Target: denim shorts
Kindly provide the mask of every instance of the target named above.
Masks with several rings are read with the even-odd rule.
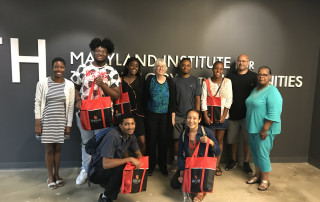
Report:
[[[216,123],[208,125],[205,126],[209,128],[211,129],[215,129],[213,130],[217,129],[222,130],[226,130],[228,127],[228,119],[224,119],[226,120],[222,123]]]

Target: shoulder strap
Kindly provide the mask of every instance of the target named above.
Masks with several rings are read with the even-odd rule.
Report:
[[[184,144],[184,138],[186,130],[187,129],[185,129],[182,134],[182,141]]]
[[[206,132],[205,131],[204,126],[201,125],[201,129],[202,129],[203,136],[207,136]]]
[[[224,80],[224,79],[223,77],[221,84],[220,83],[219,87],[216,92],[215,96],[215,98],[218,93],[221,87]]]
[[[101,142],[106,134],[113,129],[115,128],[112,126],[107,128],[106,128],[100,131],[95,135],[96,141],[96,142],[95,148],[99,147],[98,146]]]
[[[203,134],[203,136],[207,136],[205,131],[204,126],[201,125],[201,129]],[[184,138],[186,130],[184,130],[182,134],[182,141],[184,144]]]

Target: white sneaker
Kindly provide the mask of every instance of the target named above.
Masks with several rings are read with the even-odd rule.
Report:
[[[76,180],[76,184],[79,185],[83,184],[86,180],[87,178],[87,172],[83,169],[82,169],[79,175]]]

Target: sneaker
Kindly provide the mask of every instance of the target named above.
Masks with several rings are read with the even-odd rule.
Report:
[[[76,180],[76,184],[79,185],[83,184],[86,180],[87,178],[87,172],[83,169],[82,169],[79,175]]]
[[[114,201],[109,198],[104,196],[103,196],[102,192],[99,197],[99,198],[98,202],[111,202]]]
[[[252,170],[250,166],[249,162],[243,162],[243,167],[245,172],[250,175],[252,174]]]
[[[177,164],[178,166],[178,164],[177,160],[173,160],[175,161],[172,161],[170,168],[170,170],[169,171],[173,173],[175,173],[178,169]]]
[[[237,164],[237,162],[233,160],[231,161],[230,162],[230,163],[226,165],[225,170],[228,171],[234,168]]]

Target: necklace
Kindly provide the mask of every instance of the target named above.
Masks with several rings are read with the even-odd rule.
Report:
[[[194,149],[196,146],[196,140],[190,140],[190,130],[189,132],[189,147],[190,149]]]

